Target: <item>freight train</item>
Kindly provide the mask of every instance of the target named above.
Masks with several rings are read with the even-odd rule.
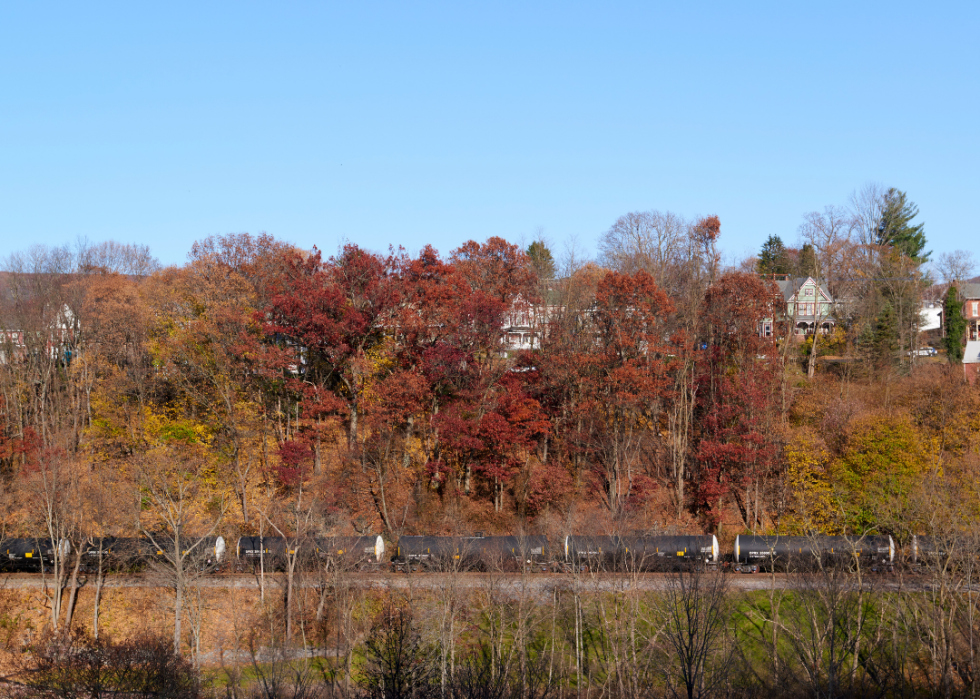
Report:
[[[544,571],[548,570],[551,563],[551,554],[547,538],[543,536],[487,536],[477,534],[473,536],[455,537],[433,536],[403,536],[399,538],[395,555],[392,560],[396,570],[414,571],[423,570],[517,570],[529,566],[539,568]]]
[[[73,546],[69,540],[62,539],[56,549],[62,561],[68,560],[72,551],[78,551],[81,557],[80,568],[89,571],[101,568],[106,571],[134,570],[145,565],[147,561],[173,559],[174,541],[161,536],[140,538],[108,537],[87,540],[79,546]],[[0,541],[0,568],[7,570],[50,570],[55,562],[56,547],[52,539],[41,537],[7,539]],[[218,568],[226,558],[226,544],[223,537],[194,538],[188,537],[184,540],[187,547],[181,549],[181,557],[191,565],[204,568]]]
[[[564,557],[566,566],[574,570],[610,570],[663,571],[694,563],[710,565],[718,565],[720,558],[719,542],[714,535],[696,536],[583,536],[573,535],[565,538]]]
[[[493,536],[476,535],[459,537],[433,536],[401,536],[390,556],[382,536],[308,538],[300,541],[279,537],[242,536],[231,549],[222,537],[183,539],[189,548],[181,550],[181,560],[201,570],[278,570],[288,565],[330,567],[337,569],[418,571],[481,570],[564,572],[609,570],[655,572],[694,566],[729,566],[741,572],[797,568],[813,564],[846,565],[858,559],[874,569],[891,569],[896,562],[896,548],[891,536],[844,537],[736,536],[731,555],[722,554],[716,536],[624,535],[568,535],[555,547],[546,536],[519,535]],[[115,537],[89,540],[76,549],[65,539],[56,545],[50,538],[17,538],[0,541],[0,567],[6,570],[50,570],[57,552],[64,561],[77,549],[85,570],[136,571],[151,561],[173,560],[173,539],[161,536],[138,538]],[[917,566],[946,554],[947,548],[928,537],[913,537],[904,561]]]
[[[737,568],[744,567],[778,569],[798,569],[810,566],[842,564],[858,559],[868,564],[874,569],[879,566],[891,569],[895,561],[895,544],[890,536],[847,537],[843,536],[752,536],[740,535],[735,538],[733,561]]]
[[[284,566],[289,556],[295,555],[304,566],[312,560],[319,562],[335,561],[351,568],[375,565],[384,560],[385,544],[381,536],[359,537],[326,537],[307,540],[300,546],[281,537],[240,537],[232,557],[223,536],[202,538],[186,537],[182,540],[181,559],[189,566],[201,570],[223,570],[233,566],[240,570],[249,565],[256,567],[266,566],[271,570]],[[61,540],[59,554],[66,561],[74,549],[81,555],[80,567],[88,572],[99,569],[109,572],[136,571],[155,561],[170,565],[174,558],[174,540],[168,537],[156,536],[143,538],[109,537],[88,540],[76,548],[66,539]],[[13,538],[0,541],[0,568],[10,571],[50,570],[54,565],[55,547],[50,538]]]
[[[357,569],[375,566],[383,562],[386,549],[383,538],[379,536],[314,538],[305,542],[298,542],[281,537],[260,537],[250,536],[239,538],[236,548],[237,567],[241,569],[248,565],[254,568],[264,568],[274,569],[285,566],[291,558],[305,567],[312,561],[329,564],[349,569]]]

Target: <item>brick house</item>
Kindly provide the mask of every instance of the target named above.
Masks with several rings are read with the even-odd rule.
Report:
[[[966,347],[963,360],[964,372],[966,376],[970,381],[975,383],[977,378],[980,374],[980,283],[964,283],[957,289],[963,301],[963,315],[967,323],[966,338]]]
[[[960,295],[964,300],[963,315],[967,322],[967,341],[975,342],[980,340],[980,283],[964,283],[958,290]]]

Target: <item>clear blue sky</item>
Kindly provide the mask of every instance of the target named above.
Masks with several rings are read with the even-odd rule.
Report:
[[[599,234],[626,211],[655,208],[690,216],[717,213],[722,219],[722,246],[731,257],[756,250],[770,233],[792,243],[804,212],[846,202],[851,191],[870,180],[902,188],[919,207],[932,250],[980,249],[976,211],[980,182],[980,2],[955,3],[475,3],[375,2],[311,3],[6,3],[0,6],[0,257],[36,242],[62,245],[78,238],[148,243],[164,263],[182,263],[192,242],[215,233],[264,231],[301,246],[334,251],[343,238],[378,251],[394,242],[413,251],[430,242],[445,253],[466,240],[496,235],[529,242],[540,225],[556,246],[573,237],[590,252]]]

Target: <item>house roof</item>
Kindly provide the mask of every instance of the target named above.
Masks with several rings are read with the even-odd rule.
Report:
[[[980,299],[980,283],[963,283],[958,287],[958,291],[962,298],[967,299]]]
[[[980,341],[972,341],[968,342],[964,352],[963,363],[966,364],[980,364]]]
[[[783,280],[778,280],[775,282],[782,293],[785,301],[789,301],[806,282],[813,279],[810,277],[795,277]],[[819,288],[828,299],[832,298],[827,288],[823,285],[819,285]]]

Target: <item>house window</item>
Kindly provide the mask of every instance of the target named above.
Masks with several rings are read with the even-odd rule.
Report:
[[[978,306],[980,306],[980,302],[976,301],[972,301],[972,311],[971,315],[976,318],[980,313],[978,313]]]

